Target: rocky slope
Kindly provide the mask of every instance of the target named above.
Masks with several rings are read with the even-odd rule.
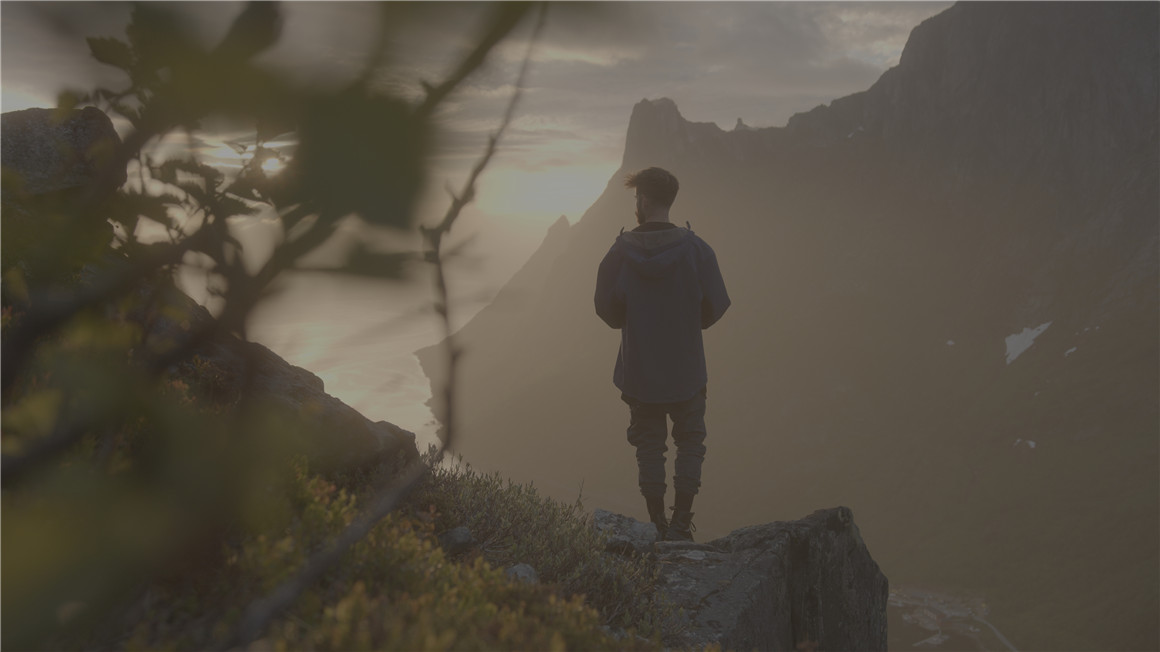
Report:
[[[784,128],[720,130],[716,125],[687,121],[669,100],[642,101],[631,112],[622,167],[579,223],[550,237],[559,255],[539,255],[520,273],[543,287],[516,307],[484,311],[462,330],[461,450],[472,464],[536,483],[560,499],[573,500],[578,492],[625,513],[641,513],[631,450],[623,437],[628,415],[610,381],[619,335],[600,324],[590,307],[596,266],[621,227],[632,227],[631,193],[620,187],[624,173],[654,164],[671,169],[683,183],[672,218],[691,227],[715,247],[735,305],[705,337],[710,366],[709,451],[696,522],[708,537],[834,503],[851,505],[882,569],[895,581],[969,590],[990,601],[990,620],[1019,647],[1155,649],[1159,622],[1157,427],[1160,422],[1158,268],[1160,57],[1155,3],[971,3],[956,5],[915,28],[899,63],[868,90],[794,117]],[[435,352],[420,354],[436,384]]]
[[[603,510],[595,510],[594,526],[609,537],[609,551],[621,554],[654,554],[661,568],[660,591],[680,609],[685,620],[678,646],[694,650],[717,644],[726,649],[795,650],[884,650],[887,646],[887,614],[888,582],[871,556],[847,507],[816,511],[803,519],[744,527],[709,543],[677,542],[655,542],[655,526]]]
[[[94,242],[97,250],[106,250],[114,231],[107,221],[91,225],[42,223],[47,213],[26,211],[24,202],[77,192],[104,170],[100,158],[109,155],[120,142],[109,118],[97,108],[88,107],[54,118],[52,109],[30,109],[3,114],[3,169],[7,188],[17,189],[3,197],[5,255],[63,246],[71,241]],[[322,379],[307,370],[290,364],[263,346],[224,331],[207,341],[189,357],[198,359],[198,364],[182,363],[183,371],[197,375],[200,369],[212,370],[212,383],[219,398],[235,398],[245,391],[255,400],[272,402],[301,425],[314,462],[323,470],[346,469],[392,459],[417,457],[414,434],[387,422],[373,422],[325,391]],[[174,343],[213,319],[207,310],[176,288],[169,278],[141,279],[132,292],[144,309],[131,311],[125,317],[141,324],[145,342],[154,346]],[[87,266],[79,278],[89,283],[119,262],[107,255],[102,263]],[[116,187],[126,181],[123,173],[108,180]],[[59,237],[58,229],[65,229],[70,238]],[[19,259],[19,264],[28,266],[29,260]]]

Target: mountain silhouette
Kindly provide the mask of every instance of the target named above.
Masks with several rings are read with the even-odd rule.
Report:
[[[991,622],[1019,647],[1062,649],[1157,649],[1160,626],[1160,481],[1157,467],[1160,412],[1158,277],[1160,57],[1157,3],[968,3],[955,5],[914,28],[900,60],[869,89],[795,116],[784,127],[725,130],[685,119],[671,99],[643,100],[631,110],[622,167],[576,225],[554,224],[542,248],[512,280],[514,289],[460,330],[459,450],[471,464],[535,484],[557,498],[586,500],[627,514],[643,512],[632,449],[624,438],[629,414],[610,380],[620,336],[597,319],[591,304],[597,264],[622,227],[633,228],[633,194],[622,186],[625,173],[655,165],[672,171],[682,184],[671,214],[714,245],[734,305],[705,336],[709,366],[708,449],[696,522],[705,538],[715,537],[743,524],[795,518],[827,506],[849,505],[875,558],[893,585],[913,583],[977,593],[988,600]],[[440,351],[419,352],[434,388],[442,387]]]

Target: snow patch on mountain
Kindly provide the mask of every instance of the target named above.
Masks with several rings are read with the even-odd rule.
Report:
[[[1054,323],[1049,321],[1037,327],[1033,328],[1028,327],[1019,333],[1005,337],[1006,349],[1006,363],[1009,365],[1032,345],[1035,339]]]

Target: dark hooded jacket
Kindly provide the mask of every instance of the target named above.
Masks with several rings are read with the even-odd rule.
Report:
[[[707,372],[701,331],[719,320],[731,303],[712,247],[687,228],[673,227],[659,230],[641,230],[621,233],[599,265],[595,297],[596,312],[610,327],[621,329],[622,337],[614,372],[614,383],[625,395],[646,403],[666,403],[688,400],[707,385]]]

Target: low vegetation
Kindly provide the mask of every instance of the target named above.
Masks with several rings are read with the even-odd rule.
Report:
[[[340,221],[353,219],[368,233],[417,231],[416,205],[438,107],[532,9],[512,2],[491,7],[473,44],[439,83],[422,82],[423,100],[404,99],[371,83],[386,66],[383,46],[370,51],[363,74],[341,89],[303,86],[254,60],[280,36],[280,11],[274,3],[249,3],[214,48],[202,44],[170,8],[143,2],[135,6],[124,38],[88,38],[92,57],[124,74],[116,88],[63,92],[51,120],[66,119],[78,106],[97,106],[128,130],[95,176],[80,186],[42,196],[25,193],[17,175],[4,174],[5,248],[0,273],[0,337],[4,359],[2,388],[3,647],[15,649],[651,649],[660,645],[675,620],[655,596],[656,564],[606,554],[583,509],[542,498],[531,488],[429,458],[424,479],[413,487],[399,481],[398,462],[336,474],[308,454],[306,421],[237,387],[228,370],[197,354],[204,344],[245,332],[246,316],[284,273],[305,268],[304,258],[330,240]],[[512,117],[531,47],[504,118],[442,223],[421,230],[427,244],[423,252],[373,250],[361,242],[332,267],[308,269],[352,279],[404,279],[405,263],[431,262],[439,280],[435,301],[447,321],[440,246]],[[183,264],[201,264],[222,304],[214,319],[190,326],[183,315],[165,315],[182,329],[171,338],[151,338],[153,317],[166,311],[154,303]],[[249,154],[241,170],[227,174],[198,160],[193,137],[218,118],[254,131],[231,145]],[[256,272],[247,266],[229,224],[262,211],[277,216],[287,236]],[[470,528],[479,544],[450,559],[438,536],[459,525]],[[406,16],[396,3],[383,3],[378,42],[384,45]],[[268,609],[253,628],[247,615],[296,581],[289,607]],[[509,579],[503,569],[518,561],[535,567],[539,582]],[[186,152],[165,154],[155,146],[166,137],[185,134]],[[404,502],[380,509],[384,487],[409,487]],[[267,146],[283,136],[298,142],[292,155]],[[287,159],[284,172],[267,177],[263,162]],[[336,551],[325,563],[315,563],[320,551]]]
[[[450,649],[657,649],[675,619],[655,594],[656,564],[646,558],[628,559],[603,552],[602,541],[579,504],[567,505],[539,496],[533,488],[474,471],[465,465],[434,465],[428,478],[408,497],[405,505],[383,520],[287,612],[275,620],[253,649],[293,650]],[[206,649],[218,647],[230,636],[248,605],[268,593],[304,562],[311,551],[329,542],[355,518],[376,477],[367,472],[330,479],[310,471],[308,463],[298,459],[290,481],[270,510],[243,530],[229,533],[200,557],[142,585],[111,620],[51,641],[49,647],[113,647],[129,649]],[[478,544],[452,560],[438,544],[438,534],[458,525],[470,528]],[[540,576],[534,584],[505,576],[503,568],[520,562],[532,565]]]

